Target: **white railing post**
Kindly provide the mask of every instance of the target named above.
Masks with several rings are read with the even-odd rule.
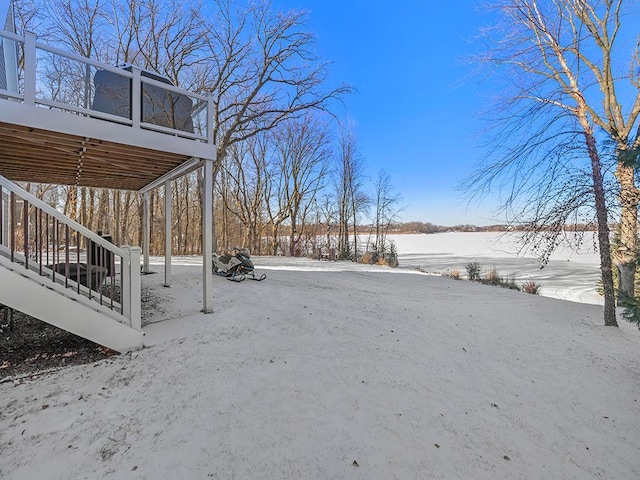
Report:
[[[136,330],[141,330],[141,279],[140,270],[141,248],[133,246],[135,247],[129,247],[130,265],[130,327]]]
[[[140,128],[142,114],[141,110],[142,100],[141,69],[139,67],[132,66],[132,73],[133,75],[131,87],[131,119],[133,123],[133,128]]]
[[[213,145],[214,143],[213,127],[214,117],[214,108],[213,95],[208,96],[207,104],[206,135],[208,144]]]
[[[121,246],[122,250],[129,253],[129,255],[122,257],[122,262],[126,262],[123,266],[122,270],[121,289],[121,295],[122,315],[131,321],[131,259],[128,246]]]
[[[24,103],[30,105],[34,105],[36,96],[36,71],[37,67],[36,44],[36,35],[31,32],[25,32],[24,55]]]

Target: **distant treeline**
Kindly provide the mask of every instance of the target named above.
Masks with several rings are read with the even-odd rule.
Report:
[[[409,222],[395,224],[390,228],[389,233],[394,234],[425,233],[460,232],[497,232],[520,231],[528,231],[532,227],[525,225],[516,225],[500,224],[484,226],[480,226],[464,224],[464,225],[445,226],[437,225],[427,222]],[[598,227],[594,224],[565,225],[565,231],[596,231]],[[537,225],[536,229],[540,231],[545,229]]]

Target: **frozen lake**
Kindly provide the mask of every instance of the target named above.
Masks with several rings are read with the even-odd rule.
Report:
[[[513,276],[519,285],[528,280],[533,280],[542,286],[540,295],[590,304],[603,304],[603,299],[594,288],[600,278],[599,255],[588,241],[584,251],[576,252],[562,246],[552,255],[548,264],[541,269],[538,261],[533,254],[518,254],[517,234],[491,233],[471,233],[453,232],[451,233],[393,235],[388,237],[395,242],[398,249],[400,268],[420,268],[425,271],[439,273],[455,269],[466,275],[465,265],[476,260],[485,272],[495,268],[502,277]]]

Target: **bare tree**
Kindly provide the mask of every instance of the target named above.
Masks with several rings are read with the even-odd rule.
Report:
[[[364,189],[364,162],[359,152],[356,137],[351,124],[341,131],[336,172],[336,197],[338,201],[339,233],[338,248],[341,258],[352,258],[354,262],[358,260],[358,243],[357,232],[358,216],[368,208],[370,200]],[[353,250],[351,249],[350,234],[350,228],[353,232]]]
[[[333,231],[334,225],[337,219],[337,204],[334,197],[331,193],[324,193],[317,204],[318,226],[322,228],[325,239],[320,244],[320,249],[323,245],[327,249],[327,253],[330,259],[334,259],[335,250],[337,246],[335,243]]]
[[[285,215],[289,220],[289,255],[298,256],[300,251],[298,243],[304,234],[308,216],[314,205],[318,194],[324,186],[329,169],[329,162],[332,152],[330,148],[330,138],[327,124],[315,117],[308,115],[302,118],[284,123],[274,132],[276,157],[278,168],[278,173],[281,178],[279,182],[283,195],[284,202],[282,206],[286,211]]]
[[[275,12],[269,1],[256,2],[245,8],[240,8],[231,0],[218,0],[215,7],[215,18],[209,21],[206,35],[208,58],[206,70],[201,70],[202,89],[214,98],[214,139],[217,150],[217,161],[214,174],[218,172],[232,144],[244,141],[258,133],[271,130],[284,120],[298,117],[308,110],[326,110],[331,100],[340,98],[351,91],[351,87],[343,86],[326,89],[327,64],[319,59],[314,52],[314,36],[306,30],[307,13],[301,11]]]
[[[54,41],[61,46],[88,58],[101,59],[101,55],[105,52],[105,41],[103,37],[105,33],[105,23],[107,19],[105,15],[105,4],[99,0],[94,1],[86,0],[58,0],[54,2],[46,2],[45,5],[51,25],[50,34],[50,39]]]
[[[264,227],[265,215],[265,193],[268,188],[267,183],[270,179],[269,172],[269,150],[271,146],[267,135],[257,135],[242,143],[236,143],[231,147],[227,160],[220,171],[218,180],[219,196],[222,200],[225,208],[241,222],[244,229],[243,242],[235,242],[249,247],[252,253],[261,254],[261,238]]]
[[[513,94],[494,118],[504,129],[497,140],[501,148],[500,160],[477,172],[471,183],[482,184],[485,188],[496,183],[497,178],[509,178],[512,186],[504,204],[512,208],[526,194],[535,206],[533,219],[528,222],[531,231],[542,231],[551,250],[556,246],[567,217],[585,207],[584,192],[593,195],[598,226],[598,236],[605,295],[605,325],[616,325],[609,239],[608,214],[602,158],[602,143],[598,146],[599,131],[615,141],[618,152],[615,176],[619,185],[622,224],[621,245],[614,254],[620,274],[620,291],[633,296],[633,281],[627,280],[635,271],[638,195],[635,183],[633,162],[628,161],[629,152],[637,151],[639,144],[637,124],[640,107],[639,73],[631,67],[638,57],[625,61],[631,70],[616,72],[617,56],[625,51],[615,42],[622,33],[622,20],[631,13],[620,0],[507,0],[493,4],[503,22],[484,33],[492,48],[482,60],[509,72],[503,78],[511,82]],[[584,152],[591,180],[590,188],[579,188],[583,177],[574,165],[576,149]],[[552,192],[565,181],[578,178],[577,184],[565,183],[572,195],[564,195],[565,202],[550,202]],[[625,107],[617,93],[626,81],[637,91]],[[638,34],[633,28],[632,16],[627,18],[631,36]]]
[[[199,7],[189,2],[149,0],[113,0],[109,19],[113,27],[111,31],[114,45],[116,64],[131,63],[164,75],[175,85],[190,88],[194,87],[194,79],[196,73],[207,60],[204,50],[206,44],[205,31],[205,22]]]
[[[373,223],[375,237],[373,262],[377,262],[379,258],[385,258],[388,252],[389,247],[387,239],[388,231],[393,222],[397,219],[402,209],[400,205],[401,197],[391,182],[391,177],[382,169],[378,175],[375,186],[374,209],[375,207],[374,224]],[[397,258],[392,262],[396,265]]]

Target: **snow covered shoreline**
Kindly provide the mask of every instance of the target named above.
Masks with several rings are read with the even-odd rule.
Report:
[[[405,268],[418,267],[426,271],[440,273],[455,269],[465,274],[464,265],[477,260],[486,271],[496,267],[499,274],[505,276],[513,276],[518,284],[531,279],[542,285],[541,295],[583,303],[603,305],[603,300],[594,287],[600,279],[599,256],[592,242],[580,252],[576,252],[564,245],[560,246],[543,269],[533,254],[529,252],[518,254],[517,234],[452,232],[450,233],[394,235],[388,237],[394,241],[398,249],[400,266]]]
[[[172,288],[163,288],[161,274],[142,277],[148,293],[158,300],[153,322],[145,328],[148,349],[91,365],[75,367],[24,384],[0,386],[0,477],[18,479],[264,478],[269,479],[383,478],[566,479],[604,478],[631,479],[640,478],[640,419],[637,415],[640,387],[637,370],[638,330],[625,323],[619,330],[602,326],[602,307],[558,300],[415,272],[292,258],[281,265],[277,258],[256,258],[257,269],[268,273],[267,281],[236,284],[216,276],[214,314],[198,313],[200,265],[193,259],[176,259]]]

